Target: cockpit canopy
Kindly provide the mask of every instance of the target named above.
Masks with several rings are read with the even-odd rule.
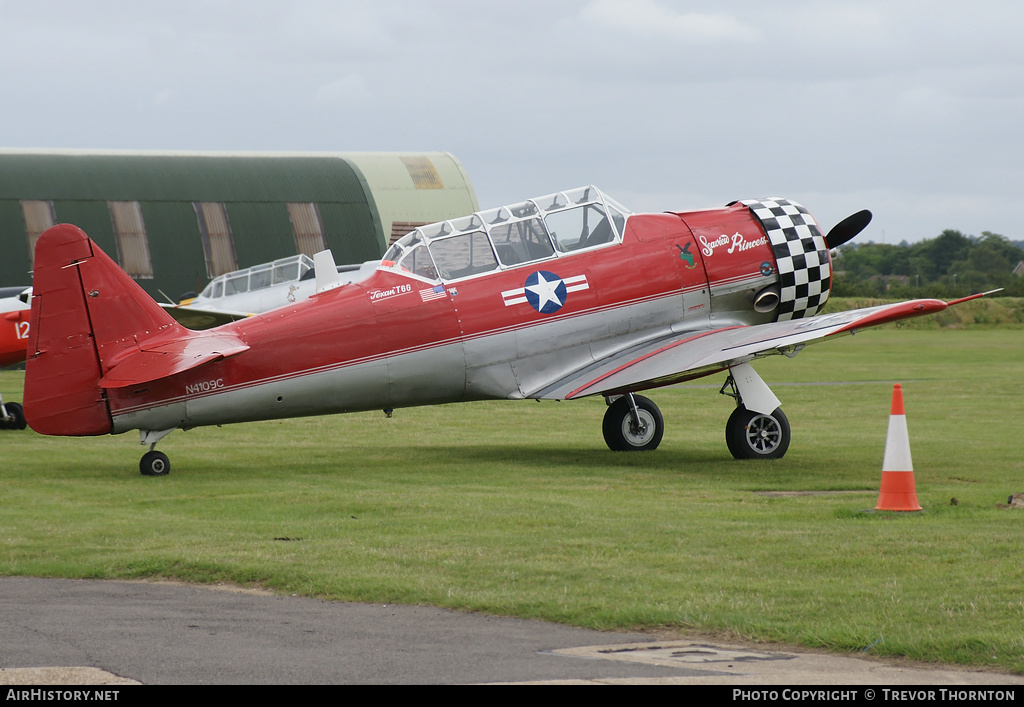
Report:
[[[381,267],[406,271],[430,280],[452,281],[604,246],[621,241],[625,221],[630,212],[592,186],[547,195],[523,202],[417,228],[393,244],[384,255]]]
[[[213,279],[200,294],[200,298],[210,299],[249,292],[273,286],[302,280],[314,268],[313,260],[304,254],[298,254],[241,270],[223,274]]]

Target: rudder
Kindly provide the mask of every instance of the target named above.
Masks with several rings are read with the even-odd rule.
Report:
[[[24,397],[25,414],[30,426],[41,434],[82,436],[107,434],[113,428],[106,397],[99,385],[100,378],[125,356],[138,350],[140,343],[171,328],[181,328],[141,288],[80,229],[63,223],[44,232],[37,242],[34,269],[32,309]]]

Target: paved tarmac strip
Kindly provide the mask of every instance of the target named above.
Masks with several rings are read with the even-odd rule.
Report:
[[[969,685],[1024,684],[1023,676],[730,644],[700,639],[591,631],[537,621],[496,617],[424,607],[330,602],[237,589],[229,590],[170,583],[17,578],[0,578],[0,685],[239,684],[443,684],[462,683],[792,685]]]

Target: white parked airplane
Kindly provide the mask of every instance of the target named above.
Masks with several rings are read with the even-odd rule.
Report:
[[[197,296],[184,299],[177,305],[162,305],[178,322],[191,329],[206,329],[304,300],[316,292],[313,258],[300,254],[217,276]],[[368,261],[360,265],[337,266],[338,281],[342,283],[357,282],[369,277],[379,265],[379,261]]]

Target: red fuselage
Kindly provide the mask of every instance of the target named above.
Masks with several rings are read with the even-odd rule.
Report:
[[[187,419],[189,424],[215,424],[225,413],[219,408],[205,412],[202,401],[235,392],[233,419],[256,419],[273,416],[361,410],[476,399],[533,397],[557,367],[578,367],[580,357],[594,359],[604,351],[622,349],[672,327],[682,330],[772,321],[773,314],[759,314],[750,307],[756,293],[777,280],[770,245],[746,207],[717,211],[685,215],[639,215],[628,218],[621,241],[604,247],[446,283],[435,297],[435,283],[398,268],[382,268],[366,280],[316,295],[309,300],[219,328],[232,331],[251,348],[241,354],[135,388],[109,389],[109,408],[117,430],[146,426],[144,410],[171,405],[159,426]],[[565,293],[538,310],[525,295],[526,279],[538,272],[552,274],[568,285]],[[310,384],[297,391],[295,381],[304,379]]]

